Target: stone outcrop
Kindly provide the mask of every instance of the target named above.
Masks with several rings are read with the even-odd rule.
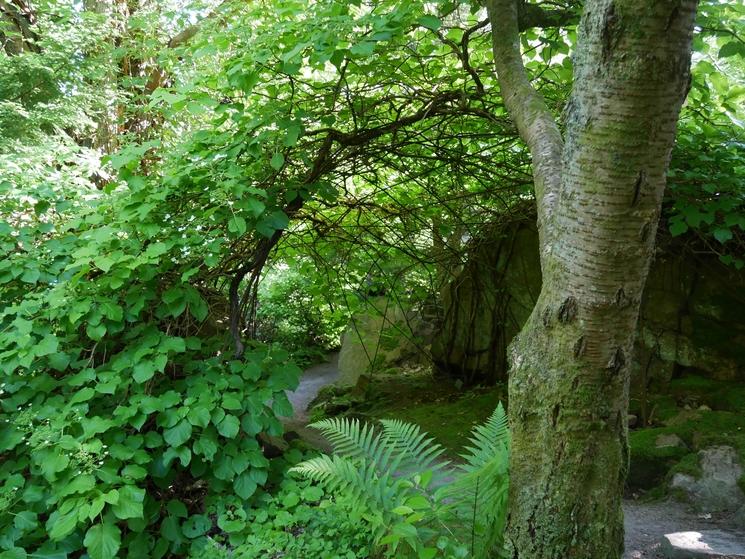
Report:
[[[699,461],[701,469],[701,476],[697,478],[691,475],[676,472],[671,481],[671,488],[682,491],[693,506],[698,510],[717,513],[724,512],[734,513],[745,505],[745,496],[738,484],[743,474],[743,468],[739,461],[735,449],[728,446],[716,446],[699,451]]]
[[[664,390],[669,380],[684,371],[692,371],[717,380],[745,380],[745,271],[738,271],[719,262],[715,256],[702,256],[687,252],[683,244],[668,240],[658,249],[648,277],[641,308],[635,360],[632,365],[633,390]],[[472,384],[493,382],[506,379],[506,348],[528,317],[539,294],[541,283],[537,232],[533,224],[523,220],[492,229],[481,238],[470,243],[467,263],[444,291],[444,320],[432,343],[433,358],[439,369]]]
[[[707,530],[705,531],[698,531],[678,532],[665,535],[661,542],[660,550],[666,559],[745,559],[745,544],[742,537],[718,530]]]
[[[387,368],[418,355],[421,351],[418,327],[421,320],[412,312],[408,312],[401,306],[385,296],[378,296],[368,300],[367,309],[354,315],[342,336],[342,341],[338,359],[339,377],[335,385],[342,387],[355,387],[361,377],[373,372],[377,368]]]

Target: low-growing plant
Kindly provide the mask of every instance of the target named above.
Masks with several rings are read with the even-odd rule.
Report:
[[[334,444],[335,454],[321,456],[302,462],[290,470],[320,483],[328,492],[349,499],[355,512],[361,516],[369,527],[374,541],[387,557],[429,559],[437,556],[452,558],[462,557],[483,558],[503,555],[503,534],[506,518],[508,483],[509,434],[506,415],[501,403],[488,420],[473,430],[461,464],[453,465],[442,459],[443,449],[415,425],[396,420],[382,420],[380,432],[369,424],[361,424],[357,419],[331,418],[312,424]]]
[[[326,494],[322,488],[304,479],[297,479],[289,476],[284,478],[274,495],[264,494],[247,511],[248,530],[243,543],[231,548],[214,541],[194,559],[206,556],[212,559],[248,559],[280,557],[284,559],[360,559],[372,557],[373,542],[370,533],[361,521],[360,513],[355,511],[351,504],[344,499]]]

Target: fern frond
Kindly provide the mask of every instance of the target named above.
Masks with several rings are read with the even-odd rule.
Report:
[[[330,492],[342,493],[350,496],[357,505],[373,511],[379,508],[381,504],[376,474],[374,465],[364,459],[353,460],[345,457],[323,455],[305,461],[288,470],[320,483]]]
[[[422,432],[419,426],[396,419],[388,420],[383,419],[381,423],[383,427],[383,431],[396,456],[396,467],[401,469],[405,472],[415,472],[422,473],[426,471],[438,472],[449,465],[448,461],[439,459],[445,450],[442,446],[436,443],[432,437],[428,438],[427,434]]]
[[[479,425],[474,428],[469,439],[472,446],[466,446],[467,453],[460,455],[465,461],[461,468],[466,472],[473,472],[486,465],[499,450],[503,448],[509,451],[510,440],[507,416],[503,407],[500,402],[495,410],[484,424]]]
[[[331,442],[337,455],[352,458],[358,458],[363,457],[372,462],[381,475],[391,469],[391,459],[393,452],[385,437],[380,436],[371,425],[367,424],[362,425],[358,419],[337,418],[330,418],[309,425],[321,431],[326,438]]]

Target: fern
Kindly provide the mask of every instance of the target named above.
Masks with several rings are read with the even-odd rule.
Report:
[[[461,465],[454,467],[441,458],[445,450],[417,426],[398,420],[383,420],[379,431],[354,419],[332,418],[310,425],[322,432],[334,446],[335,455],[317,457],[300,464],[290,470],[324,485],[330,492],[346,496],[359,511],[363,512],[373,528],[376,542],[398,557],[423,556],[431,557],[433,553],[442,552],[448,557],[486,558],[502,553],[508,490],[508,465],[510,441],[507,417],[500,403],[488,420],[473,429]]]

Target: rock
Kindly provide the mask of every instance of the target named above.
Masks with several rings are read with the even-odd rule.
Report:
[[[264,455],[268,458],[275,458],[281,456],[289,448],[289,444],[284,438],[271,435],[264,433],[260,433],[257,437],[260,443]]]
[[[706,559],[710,558],[727,559],[745,559],[745,543],[742,538],[720,530],[698,531],[668,533],[662,538],[660,550],[666,559]]]
[[[338,364],[339,376],[337,386],[349,388],[356,386],[361,377],[375,370],[382,369],[419,355],[419,349],[414,341],[418,337],[412,328],[417,325],[417,317],[386,297],[376,297],[369,300],[367,309],[354,315],[343,335]]]
[[[712,409],[708,406],[704,404],[700,406],[699,406],[698,410],[701,411],[712,411]]]
[[[683,448],[687,448],[685,443],[678,435],[674,434],[662,434],[656,437],[655,444],[656,448],[676,447]]]
[[[738,460],[737,453],[731,446],[717,446],[702,450],[699,454],[699,458],[702,474],[699,480],[687,474],[677,474],[672,478],[671,487],[683,491],[695,508],[709,512],[734,512],[745,506],[745,496],[737,483],[743,473],[743,469]]]

